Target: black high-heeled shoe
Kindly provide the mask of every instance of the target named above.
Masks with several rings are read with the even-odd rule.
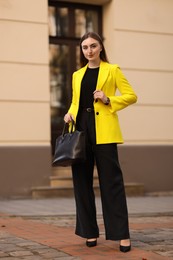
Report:
[[[127,246],[124,246],[120,245],[120,251],[124,253],[129,252],[131,249],[131,245]]]
[[[90,241],[86,240],[86,246],[91,247],[93,247],[97,245],[97,238],[96,240]]]

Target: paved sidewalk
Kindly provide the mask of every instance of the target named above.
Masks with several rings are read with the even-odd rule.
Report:
[[[71,215],[75,215],[75,204],[73,198],[56,198],[52,199],[33,199],[0,200],[0,212],[6,213],[11,215],[22,216],[32,216],[37,215],[44,216]],[[173,214],[173,196],[158,196],[154,197],[154,196],[149,197],[127,197],[127,200],[129,212],[130,215],[137,214],[143,215],[160,214],[158,213],[165,214]],[[100,198],[96,196],[97,211],[99,215],[102,214]]]
[[[104,259],[117,260],[169,260],[173,259],[173,196],[166,196],[164,197],[146,197],[128,198],[129,217],[132,245],[132,251],[126,254],[119,252],[119,247],[118,242],[110,241],[105,240],[100,198],[97,198],[98,222],[100,229],[100,237],[98,240],[98,246],[93,248],[86,248],[84,239],[74,235],[75,221],[75,213],[74,198],[30,200],[0,200],[0,260],[18,260],[22,259],[29,260],[46,259],[57,260],[62,259],[66,260],[79,259],[100,260]]]

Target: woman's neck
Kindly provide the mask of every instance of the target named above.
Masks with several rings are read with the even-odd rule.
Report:
[[[96,68],[100,66],[100,62],[101,60],[100,59],[96,61],[89,61],[88,66],[90,68]]]

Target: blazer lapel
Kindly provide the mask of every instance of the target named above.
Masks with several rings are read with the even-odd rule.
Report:
[[[109,66],[107,66],[107,63],[102,61],[100,63],[100,67],[98,76],[97,85],[96,89],[101,90],[103,86],[106,81],[109,74]]]
[[[109,67],[107,63],[102,61],[100,63],[100,67],[98,77],[96,89],[101,90],[108,77],[109,73]],[[80,95],[81,86],[81,82],[88,66],[88,63],[87,65],[79,70],[77,76],[75,84],[75,86],[77,90],[78,95]]]

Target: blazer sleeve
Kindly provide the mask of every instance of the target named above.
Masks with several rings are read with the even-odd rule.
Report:
[[[120,96],[110,96],[110,110],[112,113],[123,109],[128,106],[136,102],[137,102],[137,97],[133,89],[125,77],[120,68],[116,66],[115,73],[114,71],[116,86],[121,94]]]

